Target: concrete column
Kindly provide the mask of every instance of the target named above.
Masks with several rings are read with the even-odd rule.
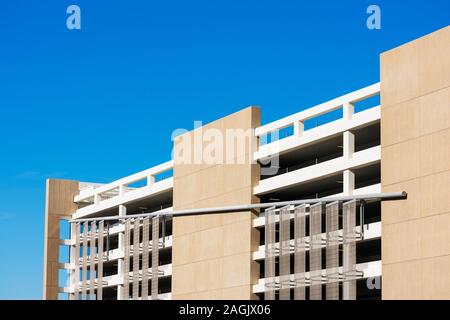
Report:
[[[96,193],[94,195],[94,204],[97,205],[100,203],[100,195]]]
[[[172,281],[172,299],[251,299],[256,298],[252,291],[253,285],[257,283],[259,276],[259,265],[253,260],[252,255],[259,245],[259,230],[253,227],[253,221],[257,216],[255,211],[243,211],[243,212],[177,217],[173,218]],[[218,165],[205,163],[187,164],[174,156],[174,210],[255,203],[260,200],[253,195],[253,188],[259,181],[259,166],[251,161],[254,150],[250,147],[254,143],[243,143],[245,150],[238,149],[232,158],[229,154],[225,159],[233,161]],[[252,133],[251,129],[260,125],[259,108],[250,107],[213,122],[203,127],[203,132],[207,133],[210,129],[221,133],[224,137],[234,130]],[[201,153],[211,145],[205,141],[194,153]],[[176,142],[174,155],[180,154],[179,149],[184,146]],[[195,130],[184,134],[184,139],[195,135]],[[226,148],[222,151],[232,151]],[[255,138],[251,134],[250,139]]]
[[[78,281],[77,276],[77,270],[75,269],[71,269],[70,271],[69,282],[72,288],[75,288],[76,281]],[[76,251],[75,243],[74,243],[70,245],[70,263],[74,265],[75,266],[77,266],[76,262],[76,254],[75,249]],[[77,231],[76,228],[76,224],[74,223],[70,225],[70,239],[71,241],[75,240]],[[79,297],[77,297],[77,292],[70,294],[70,300],[75,300]]]
[[[351,120],[352,120],[354,112],[354,105],[351,103],[347,102],[343,104],[343,118],[348,121]]]
[[[58,283],[60,235],[60,220],[64,218],[70,218],[72,214],[76,211],[77,205],[73,202],[73,198],[78,192],[79,181],[64,180],[48,179],[46,183],[46,197],[45,220],[44,257],[44,299],[56,300],[58,297]]]
[[[155,177],[151,175],[150,174],[147,178],[147,187],[150,188],[154,185],[155,181]]]
[[[301,121],[296,121],[294,124],[294,136],[299,137],[301,137],[303,135],[304,129],[304,123]]]
[[[118,235],[118,249],[123,252],[124,250],[124,232],[120,232]],[[121,258],[118,261],[118,275],[122,276],[124,268],[124,260],[125,259]],[[123,296],[123,285],[119,285],[118,287],[117,294],[117,300],[121,300]],[[119,216],[123,217],[126,216],[126,206],[122,205],[119,205]],[[122,225],[124,225],[123,222]]]
[[[124,185],[120,185],[119,188],[119,196],[121,196],[121,197],[125,194],[126,190],[126,186]]]
[[[350,170],[345,170],[343,173],[343,191],[344,195],[352,195],[355,187],[355,174]]]
[[[349,131],[345,131],[343,135],[343,155],[345,159],[349,160],[353,158],[353,156],[355,149],[355,140],[354,135],[353,133]]]
[[[381,76],[381,183],[383,192],[404,191],[408,192],[408,199],[400,201],[386,201],[382,203],[382,299],[450,299],[450,228],[450,54],[450,26],[381,54],[380,62]]]

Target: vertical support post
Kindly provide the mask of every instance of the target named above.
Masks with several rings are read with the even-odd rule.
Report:
[[[343,274],[344,278],[343,287],[343,300],[356,300],[356,226],[356,201],[352,200],[343,204]]]
[[[349,160],[353,158],[353,155],[355,151],[355,139],[354,134],[350,131],[345,131],[343,134],[343,155],[346,160]]]
[[[352,195],[355,187],[355,175],[353,171],[349,170],[345,170],[344,172],[343,170],[343,191],[344,195]]]
[[[321,251],[322,245],[322,239],[321,235],[322,223],[321,225],[323,210],[323,203],[318,203],[311,206],[310,210],[310,266],[309,270],[310,274],[310,300],[322,300],[322,255]]]
[[[148,298],[148,278],[149,260],[148,262],[149,256],[149,217],[145,217],[143,220],[143,242],[142,265],[142,291],[141,296],[142,300],[147,300]]]
[[[87,261],[88,231],[88,222],[84,222],[83,225],[83,234],[82,255],[82,281],[81,296],[81,300],[86,300],[87,283]]]
[[[327,239],[326,248],[326,273],[327,277],[326,292],[326,300],[339,300],[339,236],[338,232],[339,226],[339,202],[334,202],[326,205],[326,235]]]
[[[132,298],[136,301],[139,297],[139,259],[140,253],[139,255],[140,247],[140,219],[138,218],[134,220],[133,233],[133,283]]]
[[[158,300],[158,278],[159,274],[158,270],[159,260],[159,216],[152,217],[152,269],[151,292],[151,296],[152,300]]]
[[[127,186],[122,184],[119,186],[119,196],[122,197],[126,192],[126,190]]]
[[[121,252],[125,252],[125,238],[124,231],[121,231],[118,235],[118,248]],[[123,276],[124,272],[124,257],[118,259],[118,274]],[[123,299],[124,295],[123,290],[124,292],[124,286],[123,284],[118,286],[117,295],[117,300],[119,300]],[[126,215],[126,207],[123,205],[119,205],[119,216],[121,217],[125,217]],[[124,220],[119,220],[119,224],[123,225],[125,228],[125,224]],[[108,256],[109,256],[109,251],[107,252]]]
[[[275,207],[266,209],[265,214],[265,269],[264,267],[265,275],[264,274],[265,281],[265,287],[264,300],[275,300],[275,226],[276,228],[275,219]]]
[[[280,253],[279,257],[280,265],[279,273],[280,279],[280,289],[279,300],[290,300],[290,205],[280,209],[279,231],[280,239],[279,237]]]
[[[304,122],[300,121],[295,121],[293,127],[294,125],[294,136],[299,137],[301,137],[303,135],[304,129]]]
[[[147,187],[150,188],[154,185],[155,181],[155,177],[153,175],[149,175],[148,177],[147,175]]]
[[[102,294],[103,292],[103,266],[104,244],[104,221],[100,221],[99,223],[98,236],[98,248],[97,279],[97,300],[102,300],[103,298]]]
[[[295,281],[294,296],[294,300],[305,300],[305,282],[306,260],[306,213],[307,205],[302,205],[295,208],[294,215],[294,238],[295,243],[294,264],[294,277]]]
[[[125,223],[124,238],[123,244],[124,246],[124,252],[123,271],[122,275],[123,281],[123,286],[122,299],[124,300],[128,300],[129,298],[129,277],[130,259],[129,261],[130,255],[130,219],[126,219]]]
[[[95,281],[96,277],[95,272],[95,264],[96,248],[95,243],[96,245],[96,222],[94,221],[89,225],[91,225],[90,236],[90,256],[89,281],[90,285],[89,296],[90,300],[95,300]]]
[[[354,113],[354,104],[350,102],[345,102],[343,105],[343,118],[347,121],[348,121],[352,120]]]
[[[80,223],[73,223],[72,222],[71,227],[73,230],[73,238],[71,239],[75,239],[75,244],[73,248],[73,259],[72,263],[74,263],[73,277],[71,280],[74,290],[73,300],[78,300],[79,298],[79,293],[80,271],[79,259],[80,253]]]
[[[94,204],[97,205],[100,203],[100,199],[101,199],[99,194],[97,193],[95,193],[94,196]]]

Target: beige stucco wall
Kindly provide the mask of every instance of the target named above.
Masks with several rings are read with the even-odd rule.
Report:
[[[450,26],[382,54],[381,59],[381,104],[382,186],[383,191],[408,191],[408,199],[404,201],[385,202],[382,206],[382,299],[450,299],[450,105]]]
[[[60,220],[63,218],[70,218],[71,214],[76,210],[76,205],[73,201],[73,197],[77,194],[79,185],[78,181],[64,180],[48,179],[46,183],[46,196],[45,219],[44,257],[44,290],[43,295],[44,299],[49,299],[54,300],[58,298],[59,245],[60,243]]]
[[[256,250],[259,244],[259,232],[251,226],[256,212],[239,212],[233,213],[179,217],[173,217],[173,238],[172,261],[173,265],[172,284],[172,299],[253,299],[252,287],[260,276],[257,263],[252,260],[252,251]],[[259,166],[250,162],[254,146],[250,142],[240,151],[236,151],[231,164],[218,164],[201,162],[196,164],[182,163],[179,153],[183,139],[189,139],[194,146],[194,135],[200,128],[178,137],[175,141],[174,150],[174,210],[254,203],[260,201],[253,195],[252,188],[259,180]],[[250,107],[208,124],[201,129],[205,138],[209,129],[216,129],[216,132],[226,133],[226,129],[250,129],[259,126],[260,122],[259,108]],[[208,149],[209,142],[201,142],[202,150]]]

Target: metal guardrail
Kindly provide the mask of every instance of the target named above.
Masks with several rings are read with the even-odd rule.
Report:
[[[184,210],[163,211],[138,214],[126,216],[109,216],[94,218],[90,218],[74,219],[70,221],[71,223],[91,221],[124,220],[131,218],[137,218],[161,216],[182,216],[206,214],[213,214],[233,212],[246,211],[258,209],[266,209],[272,207],[278,208],[289,205],[314,204],[317,203],[329,203],[337,201],[349,201],[354,200],[365,201],[366,203],[383,200],[393,200],[406,199],[408,194],[405,191],[401,192],[394,192],[370,194],[360,195],[342,196],[308,199],[297,200],[254,204],[217,207]]]

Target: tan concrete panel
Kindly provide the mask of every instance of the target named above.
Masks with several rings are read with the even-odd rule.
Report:
[[[424,135],[440,131],[444,129],[450,128],[450,87],[445,88],[423,96],[419,98],[420,104],[420,135]]]
[[[381,89],[381,104],[384,108],[413,98],[419,96],[420,91],[419,84],[419,45],[417,41],[414,41],[381,54],[380,59],[381,69],[380,67]]]
[[[422,264],[420,260],[415,260],[401,263],[385,265],[383,262],[382,273],[382,300],[394,300],[407,299],[414,300],[422,298],[421,290],[422,282],[423,282],[422,277],[424,270],[422,270]]]
[[[422,95],[450,86],[450,26],[449,26],[423,37],[418,40],[419,50],[419,81],[420,95]]]
[[[421,299],[433,299],[446,300],[450,299],[450,278],[448,275],[450,268],[450,256],[442,256],[430,259],[422,260],[422,276],[423,278],[421,291],[422,295]]]
[[[177,295],[177,299],[184,300],[222,300],[222,289],[219,289],[215,290],[206,291],[198,292],[194,292],[183,294]]]
[[[251,286],[247,285],[243,285],[245,286],[240,286],[221,289],[190,293],[182,294],[178,295],[178,299],[187,300],[243,300],[256,299],[257,296],[252,294],[249,295],[249,291],[251,290]]]
[[[254,218],[254,214],[250,214],[249,212],[234,212],[231,213],[207,215],[208,214],[202,215],[179,217],[173,222],[173,230],[174,235],[179,236],[191,233],[232,223],[239,221],[246,220]],[[224,197],[216,197],[185,206],[181,209],[187,209],[199,207],[204,207],[202,208],[211,207],[222,206],[220,200],[224,198],[228,198],[232,199],[232,195],[239,196],[234,192]],[[238,201],[230,203],[233,204],[240,204]],[[244,189],[240,192],[248,191],[248,189]],[[250,200],[244,203],[252,203]]]
[[[382,170],[382,182],[384,186],[436,173],[448,170],[450,170],[450,129],[441,131],[415,139],[392,145],[382,147],[382,160],[381,164]]]
[[[185,204],[177,206],[177,210],[188,209],[203,207],[203,208],[208,207],[226,206],[229,205],[242,204],[255,203],[255,201],[258,201],[258,197],[252,195],[253,190],[253,186],[244,186],[244,187],[204,199],[198,200]]]
[[[421,249],[421,240],[422,240],[419,220],[410,220],[402,223],[383,225],[382,234],[382,259],[383,265],[396,262],[416,259],[420,257]]]
[[[187,175],[181,178],[175,176],[174,181],[174,189],[173,193],[174,201],[174,208],[180,209],[182,205],[190,204],[190,203],[215,196],[219,193],[220,187],[223,183],[223,177],[220,173],[220,168],[215,166],[197,172],[194,174]]]
[[[386,147],[382,146],[381,155],[382,160],[381,163],[381,180],[383,185],[388,185],[402,181],[409,180],[420,176],[419,168],[420,156],[420,141],[416,139],[414,140],[410,140],[397,144]]]
[[[381,96],[381,103],[384,108],[415,98],[446,87],[450,86],[450,56],[448,55],[450,43],[450,27],[446,27],[426,36],[389,51],[383,53],[380,57],[381,66],[380,70],[382,95]]]
[[[206,134],[209,129],[218,130],[222,133],[221,143],[225,145],[226,141],[226,130],[242,129],[246,132],[246,130],[259,126],[260,122],[260,112],[259,108],[253,107],[249,107],[232,114],[226,117],[204,125],[203,127],[181,135],[174,140],[174,164],[174,177],[179,178],[217,165],[222,163],[210,163],[202,161],[198,162],[193,160],[204,160],[202,151],[196,154],[203,157],[194,158],[195,149],[203,148],[202,150],[207,154],[207,146],[216,141]],[[238,159],[243,157],[256,151],[256,146],[249,141],[246,141],[246,148],[243,150],[236,148],[232,159]],[[177,150],[184,146],[190,146],[192,159],[192,163],[186,164],[182,163],[183,157]],[[224,153],[224,160],[226,160],[226,156]],[[199,139],[202,135],[204,139]]]
[[[214,197],[246,187],[251,187],[254,183],[254,175],[252,175],[252,166],[248,165],[223,165],[219,166],[215,166],[195,172],[194,174],[187,175],[180,178],[175,177],[174,184],[178,187],[174,189],[174,206],[180,208],[189,204]]]
[[[450,26],[383,54],[381,58],[381,138],[382,150],[381,179],[383,191],[408,191],[408,200],[394,202],[386,202],[382,204],[382,229],[383,299],[450,299],[450,279],[448,275],[450,250],[450,62]]]
[[[388,264],[403,261],[419,259],[450,254],[450,213],[447,213],[414,220],[410,220],[405,222],[387,225],[383,225],[383,239],[382,243],[383,259],[383,264]]]
[[[420,209],[422,217],[439,214],[450,211],[450,171],[446,171],[432,175],[421,178],[421,204]]]
[[[178,237],[182,235],[191,233],[196,231],[195,216],[180,216],[175,219],[173,219],[173,238]],[[179,208],[182,209],[187,209],[185,208]]]
[[[249,220],[239,221],[235,223],[228,224],[223,226],[223,232],[226,236],[222,244],[223,250],[223,255],[227,256],[229,255],[236,254],[242,252],[250,252],[252,247],[252,239],[251,235],[252,227],[252,220],[248,219]]]
[[[248,212],[202,215],[187,217],[175,217],[173,223],[173,241],[172,258],[173,262],[172,295],[174,299],[222,299],[223,290],[232,287],[246,287],[242,298],[249,299],[253,297],[250,284],[259,275],[259,269],[253,267],[251,252],[259,242],[258,231],[251,226],[256,213]],[[260,200],[253,196],[253,188],[259,181],[259,166],[248,161],[253,153],[251,142],[247,141],[244,151],[236,148],[232,158],[237,161],[233,164],[212,165],[207,163],[197,165],[174,163],[174,210],[254,203]],[[226,139],[227,129],[243,129],[243,133],[259,124],[259,110],[255,108],[247,108],[241,111],[207,125],[203,128],[203,132],[210,128],[219,129]],[[193,133],[189,132],[182,137],[193,137]],[[192,140],[185,140],[193,144]]]
[[[443,171],[450,170],[450,128],[448,129],[420,137],[419,156],[419,174],[422,176],[429,175]]]
[[[47,179],[47,187],[46,194],[47,198],[46,207],[46,212],[52,215],[67,216],[72,214],[77,208],[76,204],[73,202],[73,198],[78,192],[78,181],[67,180]]]
[[[419,128],[421,123],[421,107],[420,100],[414,99],[393,106],[389,108],[382,108],[381,139],[382,146],[387,146],[415,138],[417,138],[421,133],[416,129]]]
[[[46,241],[46,252],[45,256],[46,256],[45,262],[58,262],[59,260],[59,250],[60,242],[59,238],[50,238],[52,239],[47,238]]]
[[[50,299],[54,300],[58,298],[59,251],[60,241],[60,221],[63,217],[67,217],[74,213],[78,206],[73,202],[73,198],[78,192],[79,181],[47,179],[46,184],[46,196],[45,219],[44,252],[44,289],[43,291],[44,299]]]
[[[210,260],[202,261],[195,264],[195,271],[193,275],[194,279],[194,286],[190,292],[198,292],[215,290],[220,289],[223,285],[223,266],[220,259],[212,259]]]
[[[228,288],[226,288],[222,289],[221,298],[223,300],[246,300],[255,299],[256,297],[257,296],[251,293],[252,287],[248,285],[244,285],[246,286],[239,286]]]
[[[251,271],[252,253],[250,252],[235,255],[227,256],[221,258],[220,263],[223,269],[223,275],[222,282],[224,288],[239,286],[243,284],[252,284]]]
[[[420,177],[415,179],[401,182],[395,184],[391,184],[387,186],[382,185],[382,192],[390,192],[407,191],[408,195],[407,200],[397,201],[386,201],[382,202],[382,208],[381,213],[383,226],[387,224],[397,223],[403,221],[414,219],[421,217],[421,209],[422,201],[421,181]]]
[[[432,216],[416,221],[420,228],[421,250],[420,254],[420,258],[425,258],[450,254],[450,212],[446,213]]]
[[[386,201],[382,203],[382,223],[385,225],[444,213],[450,211],[450,202],[448,198],[450,187],[450,171],[446,171],[435,174],[414,179],[382,187],[383,192],[408,191],[408,199],[400,201]]]
[[[425,299],[431,299],[448,300],[450,296],[450,277],[448,277],[448,270],[450,270],[450,255],[431,258],[404,262],[393,264],[383,265],[382,299],[387,300],[393,300],[406,299],[410,300]]]
[[[244,252],[249,252],[253,249],[251,245],[253,235],[251,231],[252,220],[248,219],[244,221],[239,221],[214,228],[199,231],[174,237],[173,254],[173,264],[178,265],[216,258],[227,256]]]
[[[450,87],[422,96],[416,99],[406,101],[387,108],[382,108],[381,140],[383,147],[434,133],[450,128]]]
[[[60,237],[60,224],[61,216],[52,214],[47,214],[46,217],[45,221],[46,225],[46,238],[51,239],[59,239]]]
[[[192,292],[194,284],[193,277],[196,272],[195,267],[197,266],[193,263],[180,265],[173,263],[172,270],[172,274],[175,275],[175,282],[172,278],[172,293],[174,293],[181,296],[181,295]],[[175,257],[174,253],[172,257]],[[177,297],[173,297],[174,299]]]

